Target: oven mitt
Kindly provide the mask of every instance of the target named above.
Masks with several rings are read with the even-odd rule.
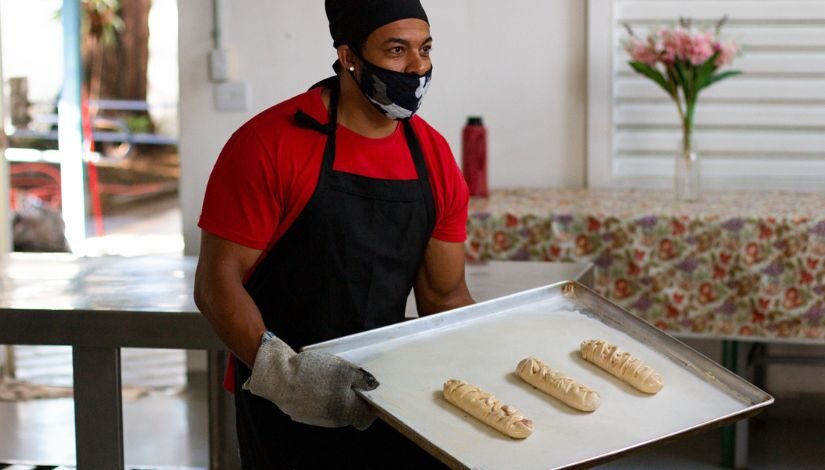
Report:
[[[257,353],[251,376],[243,385],[243,389],[272,402],[294,421],[315,426],[334,428],[351,425],[360,430],[366,430],[375,419],[375,415],[365,401],[358,397],[354,390],[368,391],[377,388],[379,384],[370,373],[336,356],[310,351],[297,353],[285,343],[273,335],[267,334]]]

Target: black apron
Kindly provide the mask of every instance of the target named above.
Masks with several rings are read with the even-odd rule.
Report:
[[[308,203],[294,223],[259,264],[245,286],[261,313],[266,327],[297,351],[303,346],[403,321],[406,302],[434,227],[435,209],[423,154],[410,123],[403,120],[405,135],[419,177],[415,180],[383,180],[334,171],[339,83],[334,77],[322,83],[332,88],[329,110],[329,124],[323,125],[299,110],[295,117],[296,125],[313,129],[328,135],[318,183]],[[243,468],[264,470],[278,468],[422,468],[439,466],[438,462],[379,419],[366,431],[360,432],[351,427],[334,429],[315,427],[294,422],[273,404],[242,389],[252,371],[236,358],[235,370],[237,426]]]

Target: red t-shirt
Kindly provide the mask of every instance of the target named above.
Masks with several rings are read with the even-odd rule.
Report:
[[[322,124],[328,122],[328,114],[321,97],[322,88],[316,88],[264,111],[247,122],[233,134],[222,151],[210,175],[198,226],[217,236],[253,249],[266,250],[279,240],[302,211],[313,193],[319,177],[327,137],[319,132],[298,127],[291,118],[299,108]],[[422,119],[416,116],[411,121],[424,154],[435,205],[436,221],[432,237],[447,242],[463,242],[466,238],[466,225],[469,194],[466,184],[445,139]],[[403,127],[400,123],[395,132],[386,138],[370,139],[338,125],[334,170],[376,178],[402,180],[417,179],[414,163],[406,142]]]

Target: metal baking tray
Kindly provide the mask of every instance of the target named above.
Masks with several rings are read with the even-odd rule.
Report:
[[[362,393],[383,419],[450,467],[481,469],[539,469],[590,466],[617,458],[627,452],[746,418],[774,402],[773,397],[706,357],[576,282],[562,282],[442,313],[314,345],[304,349],[332,353],[360,365],[374,374],[382,384],[376,390]],[[504,403],[514,406],[534,422],[535,432],[525,440],[512,440],[472,418],[442,399],[442,383],[453,378],[465,380],[489,391]],[[579,347],[582,340],[598,338],[617,344],[656,369],[663,376],[665,387],[655,396],[642,393],[580,358]],[[592,413],[579,412],[532,388],[514,374],[518,361],[534,355],[601,394],[601,406]]]

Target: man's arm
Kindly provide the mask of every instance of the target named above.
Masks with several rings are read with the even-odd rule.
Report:
[[[375,416],[367,404],[357,396],[355,389],[372,390],[379,385],[372,375],[352,364],[332,355],[312,352],[297,353],[284,342],[273,335],[264,337],[266,329],[259,310],[242,285],[245,275],[263,252],[219,238],[203,230],[200,257],[195,278],[195,302],[221,339],[239,359],[252,369],[251,378],[242,385],[244,389],[275,404],[295,421],[315,426],[338,427],[352,425],[363,431],[375,420]]]
[[[240,360],[250,367],[254,364],[261,338],[266,329],[259,310],[243,286],[244,277],[263,251],[246,247],[202,231],[200,255],[196,272],[194,297],[196,304],[220,338]]]
[[[467,287],[465,279],[465,259],[464,244],[445,242],[432,238],[429,242],[415,284],[414,289],[418,313],[423,316],[456,308],[475,303]]]

